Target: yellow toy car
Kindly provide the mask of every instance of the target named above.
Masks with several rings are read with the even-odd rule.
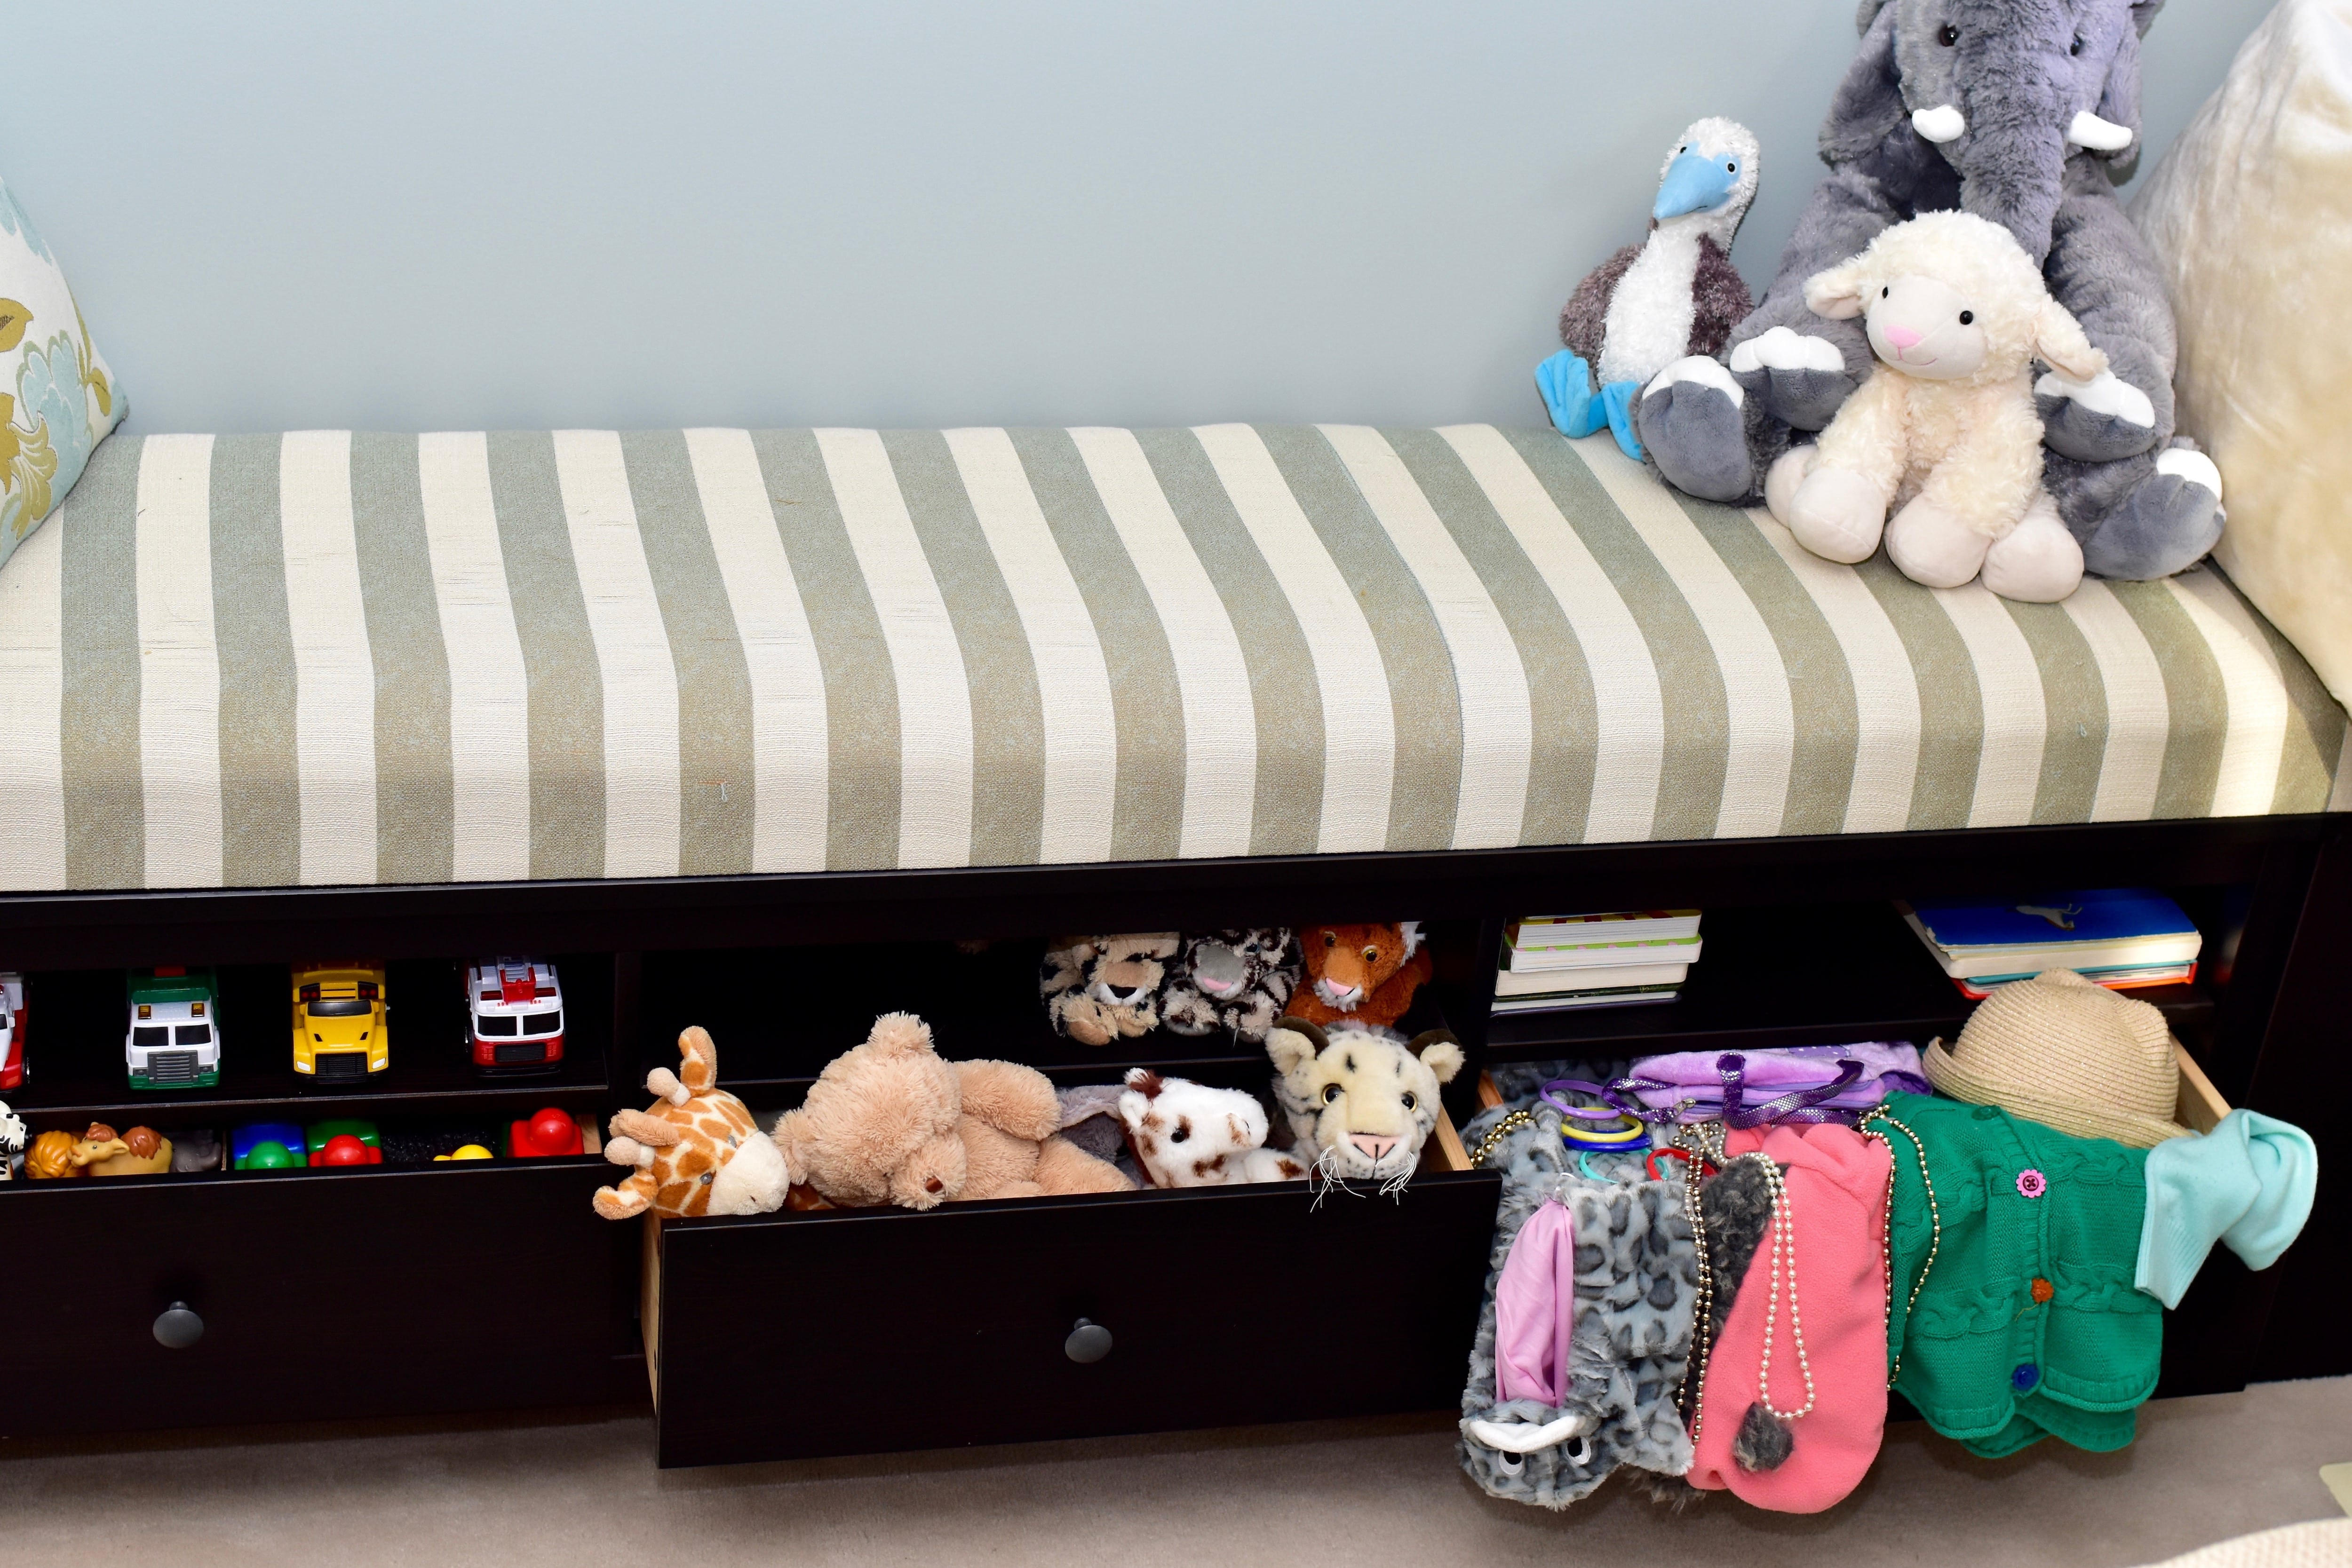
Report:
[[[314,963],[296,968],[292,977],[293,1070],[319,1083],[362,1081],[389,1068],[385,973],[380,963]]]

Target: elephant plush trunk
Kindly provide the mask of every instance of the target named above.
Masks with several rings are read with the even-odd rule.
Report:
[[[2077,100],[2072,72],[2073,19],[2067,5],[2056,3],[2018,5],[2015,0],[1975,0],[1952,9],[1958,33],[1955,76],[1966,131],[1945,149],[1960,174],[1962,207],[2007,227],[2039,265],[2050,251]]]

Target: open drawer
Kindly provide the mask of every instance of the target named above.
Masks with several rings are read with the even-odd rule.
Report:
[[[19,1437],[222,1424],[344,1418],[604,1402],[630,1395],[616,1375],[634,1241],[593,1212],[591,1194],[611,1180],[612,1166],[593,1155],[506,1163],[11,1183],[0,1187],[0,1240],[10,1261],[0,1300],[0,1434]],[[192,1342],[167,1349],[157,1320],[179,1302],[195,1315],[163,1327],[201,1331]]]
[[[1451,1122],[1442,1119],[1416,1180],[1395,1200],[1333,1192],[1317,1206],[1301,1183],[946,1205],[927,1214],[887,1208],[786,1212],[755,1218],[646,1223],[642,1314],[665,1466],[853,1454],[1441,1408],[1454,1404],[1481,1299],[1500,1175],[1471,1170]]]

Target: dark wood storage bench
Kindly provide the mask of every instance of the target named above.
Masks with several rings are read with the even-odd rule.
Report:
[[[2339,998],[2352,933],[2345,718],[2294,652],[2210,570],[2165,584],[2089,584],[2068,606],[2018,605],[1807,558],[1769,519],[1674,499],[1599,439],[1571,446],[1544,432],[1278,430],[110,438],[66,505],[0,572],[0,711],[15,792],[0,822],[0,966],[28,974],[33,1079],[6,1097],[35,1130],[418,1115],[500,1123],[551,1104],[601,1125],[696,1022],[716,1037],[722,1087],[776,1110],[887,1009],[921,1012],[947,1056],[1022,1058],[1068,1085],[1144,1065],[1262,1089],[1261,1055],[1163,1034],[1093,1051],[1046,1032],[1032,965],[1051,933],[1423,919],[1439,967],[1417,1018],[1454,1028],[1471,1060],[1446,1097],[1456,1127],[1496,1063],[1952,1034],[1968,1005],[1903,926],[1890,900],[2122,884],[2169,889],[2208,936],[2197,981],[2154,994],[2224,1100],[2304,1124],[2322,1145],[2319,1209],[2297,1247],[2261,1276],[2218,1252],[2168,1328],[2165,1392],[2352,1370],[2332,1307],[2352,1285],[2352,1029]],[[0,1185],[0,1435],[657,1402],[664,1463],[694,1464],[1454,1406],[1476,1314],[1499,1180],[1444,1141],[1398,1202],[1271,1186],[645,1225],[595,1217],[602,1159]],[[1538,910],[1701,907],[1706,951],[1673,1004],[1487,1021],[1504,921]],[[287,963],[323,954],[383,959],[397,1026],[386,1082],[307,1093],[286,1067]],[[475,1079],[456,1042],[457,963],[527,952],[559,963],[571,1055],[549,1079]],[[132,1095],[122,1088],[122,966],[219,965],[226,1065],[219,1089]],[[1296,1323],[1347,1321],[1346,1365],[1301,1362]],[[204,1320],[194,1344],[167,1350],[152,1327],[178,1301]],[[1081,1318],[1109,1331],[1109,1354],[1081,1363],[1065,1347]]]

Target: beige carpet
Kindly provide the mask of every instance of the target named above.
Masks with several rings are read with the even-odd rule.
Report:
[[[969,1563],[1387,1568],[1625,1563],[1990,1568],[2139,1564],[2274,1524],[2341,1515],[2317,1468],[2352,1456],[2352,1378],[2259,1386],[2243,1394],[2150,1405],[2130,1451],[2090,1457],[2053,1443],[1999,1462],[1976,1461],[1914,1423],[1895,1428],[1870,1480],[1839,1510],[1807,1520],[1762,1514],[1720,1498],[1677,1518],[1613,1488],[1563,1516],[1486,1499],[1455,1468],[1451,1428],[1427,1420],[1311,1426],[661,1473],[653,1467],[651,1421],[632,1415],[541,1426],[212,1433],[110,1446],[0,1444],[0,1563],[149,1563],[163,1568],[320,1568],[324,1565],[690,1564],[692,1568]]]

